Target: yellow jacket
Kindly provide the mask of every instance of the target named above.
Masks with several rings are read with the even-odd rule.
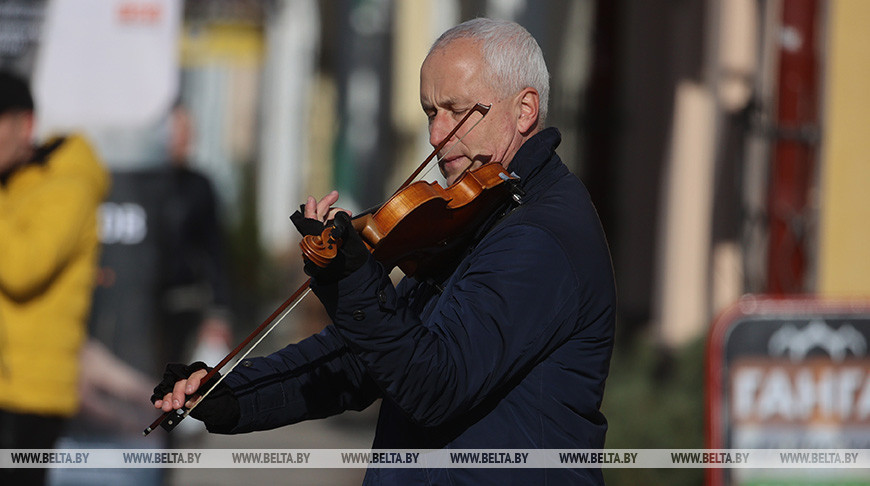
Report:
[[[86,334],[86,321],[90,309],[98,255],[97,211],[108,190],[109,176],[86,141],[77,135],[67,138],[47,156],[45,163],[31,163],[14,171],[4,185],[0,185],[0,409],[20,413],[69,416],[77,410],[79,399],[77,390],[78,352]]]

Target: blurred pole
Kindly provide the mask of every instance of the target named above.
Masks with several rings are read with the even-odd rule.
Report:
[[[811,210],[809,206],[809,191],[815,179],[814,173],[818,134],[817,69],[817,39],[818,5],[817,0],[790,0],[783,3],[780,36],[780,54],[776,120],[778,137],[774,145],[768,201],[769,221],[769,233],[767,275],[767,292],[776,295],[800,293],[807,290],[808,246]]]
[[[768,233],[767,201],[770,177],[769,169],[775,140],[770,136],[774,118],[777,92],[777,83],[782,0],[756,1],[756,11],[758,18],[758,36],[756,73],[752,81],[752,99],[746,115],[744,134],[743,159],[738,180],[741,194],[740,208],[741,214],[741,248],[743,263],[743,291],[747,293],[765,293],[767,286]]]
[[[753,83],[759,76],[760,19],[757,0],[732,0],[721,2],[708,0],[711,45],[708,50],[712,60],[708,74],[716,94],[718,109],[716,154],[712,232],[711,276],[711,317],[717,314],[737,300],[744,291],[744,249],[740,244],[742,224],[744,216],[740,202],[745,190],[740,181],[746,162],[747,117],[753,94]]]
[[[257,207],[261,240],[265,248],[274,253],[287,250],[297,237],[291,227],[288,217],[302,201],[303,168],[308,161],[306,142],[317,45],[319,22],[317,4],[312,0],[277,0],[272,5],[272,9],[266,17],[267,56],[263,79],[261,119],[260,159],[257,174]]]
[[[670,153],[665,170],[662,212],[664,222],[660,225],[657,288],[659,295],[655,302],[658,307],[659,338],[663,344],[672,347],[684,344],[699,334],[709,320],[708,310],[710,242],[711,228],[714,147],[715,139],[715,101],[708,87],[684,80],[676,88],[675,103]]]
[[[718,62],[714,56],[718,18],[710,4],[698,2],[689,10],[668,5],[668,14],[660,25],[671,29],[668,38],[671,42],[656,46],[669,54],[664,59],[673,63],[669,78],[664,76],[658,94],[672,100],[670,107],[663,106],[655,118],[649,117],[649,122],[656,123],[669,119],[669,137],[662,149],[663,163],[659,180],[657,213],[650,220],[641,222],[638,217],[646,208],[631,208],[638,223],[648,225],[653,221],[656,237],[651,309],[658,343],[667,349],[674,349],[689,343],[701,334],[709,321],[711,287],[710,272],[715,171],[720,118],[712,74]],[[655,92],[652,75],[641,80],[638,101],[647,105]],[[640,46],[634,61],[642,65],[649,63],[646,46]],[[651,154],[638,151],[636,146],[633,155],[644,161],[651,159]],[[646,127],[636,131],[640,136],[652,134],[657,127]],[[659,14],[647,9],[645,19]],[[643,36],[655,43],[653,32]],[[642,236],[641,232],[631,227],[631,234]],[[648,72],[656,72],[657,66],[648,66]],[[665,95],[664,90],[671,90],[672,96]],[[646,140],[651,148],[654,140]],[[644,184],[652,185],[648,177]],[[635,195],[635,201],[643,201]]]

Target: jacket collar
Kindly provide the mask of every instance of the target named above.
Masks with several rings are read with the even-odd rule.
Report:
[[[0,186],[6,186],[14,173],[29,165],[45,165],[48,160],[50,154],[56,149],[65,141],[65,137],[59,137],[53,139],[42,145],[35,147],[30,159],[24,162],[9,168],[6,172],[0,173]]]
[[[533,179],[545,166],[558,163],[558,159],[554,158],[555,150],[561,142],[561,135],[558,129],[554,127],[549,127],[536,134],[522,145],[508,166],[508,172],[513,173],[520,177],[520,186],[525,188],[529,180]]]

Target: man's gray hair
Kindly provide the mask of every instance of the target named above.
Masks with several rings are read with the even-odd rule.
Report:
[[[492,87],[502,96],[512,95],[529,86],[537,90],[540,102],[539,113],[539,123],[543,124],[547,114],[549,91],[549,73],[541,50],[537,42],[525,28],[511,21],[486,18],[477,18],[458,25],[444,32],[434,43],[430,49],[429,54],[446,46],[453,41],[462,38],[470,38],[481,43],[484,58],[488,68]]]

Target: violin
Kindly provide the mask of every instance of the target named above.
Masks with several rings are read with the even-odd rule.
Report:
[[[446,189],[436,182],[417,181],[407,186],[396,193],[373,213],[367,213],[353,219],[352,224],[376,260],[382,263],[388,270],[398,266],[407,276],[422,280],[433,275],[458,256],[481,225],[512,193],[506,182],[513,179],[499,163],[488,163],[476,169],[467,171],[456,181]],[[326,227],[320,236],[309,235],[304,237],[300,245],[303,254],[318,266],[324,267],[336,256],[341,242],[330,237],[331,227]]]
[[[489,163],[464,173],[446,189],[436,182],[414,181],[420,173],[455,134],[474,112],[485,117],[491,107],[478,103],[462,119],[391,197],[376,210],[363,213],[352,220],[352,224],[376,259],[389,269],[398,267],[408,276],[422,280],[435,274],[464,251],[467,244],[479,230],[479,226],[491,217],[494,211],[503,206],[510,196],[519,203],[519,193],[514,183],[517,179],[509,175],[499,163]],[[260,334],[259,338],[235,363],[241,362],[293,309],[310,291],[309,279],[301,286],[246,338],[201,379],[201,383],[206,383]],[[306,235],[300,244],[304,256],[319,266],[324,267],[336,256],[341,243],[331,237],[332,226],[327,226],[321,235]],[[142,432],[146,436],[158,426],[170,431],[198,405],[225,378],[226,373],[191,406],[165,412]]]

